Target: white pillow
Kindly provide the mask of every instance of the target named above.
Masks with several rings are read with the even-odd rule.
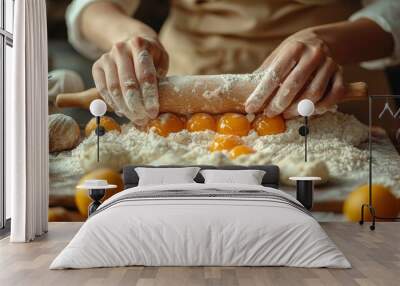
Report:
[[[227,183],[244,184],[257,185],[261,185],[264,176],[266,172],[262,170],[221,170],[208,169],[200,171],[205,180],[205,184],[214,183]]]
[[[137,173],[139,178],[138,186],[153,185],[174,184],[195,183],[194,179],[198,173],[200,169],[199,167],[193,167],[171,168],[154,168],[138,167],[134,169]]]

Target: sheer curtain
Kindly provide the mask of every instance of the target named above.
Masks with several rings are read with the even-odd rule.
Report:
[[[48,72],[46,11],[45,0],[20,0],[15,2],[14,35],[14,48],[13,93],[6,96],[6,187],[11,189],[11,233],[10,242],[28,242],[47,231],[48,192],[49,188],[48,175],[48,132],[47,76]]]

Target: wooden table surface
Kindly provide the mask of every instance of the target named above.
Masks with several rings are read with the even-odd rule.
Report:
[[[362,226],[352,223],[320,223],[334,242],[335,242],[352,264],[353,269],[314,269],[279,267],[128,267],[76,270],[48,270],[49,264],[70,240],[83,223],[50,223],[49,233],[31,243],[23,244],[10,244],[8,237],[0,241],[0,285],[5,286],[30,285],[58,285],[135,285],[139,286],[156,285],[178,286],[183,285],[241,285],[246,286],[277,285],[380,285],[388,286],[400,285],[400,223],[378,223],[375,232],[370,231],[367,225]]]

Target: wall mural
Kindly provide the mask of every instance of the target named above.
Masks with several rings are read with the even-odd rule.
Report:
[[[299,134],[299,129],[304,123],[304,118],[298,117],[287,119],[281,115],[271,116],[244,112],[244,103],[247,97],[260,81],[263,74],[253,72],[251,68],[240,70],[223,66],[216,70],[207,70],[203,76],[185,74],[160,77],[157,87],[160,101],[160,113],[144,123],[141,117],[142,110],[123,110],[110,100],[110,94],[96,88],[91,67],[101,55],[96,56],[97,50],[84,49],[69,42],[65,22],[65,10],[69,1],[49,1],[48,7],[49,39],[49,93],[50,179],[50,220],[83,220],[87,218],[89,204],[93,201],[88,197],[88,191],[76,187],[91,179],[104,179],[118,188],[106,192],[106,198],[124,189],[120,171],[127,165],[255,165],[277,164],[281,169],[281,189],[295,195],[295,182],[288,178],[295,176],[316,176],[322,179],[315,184],[314,207],[316,217],[321,220],[358,220],[360,203],[366,198],[364,188],[368,181],[368,120],[365,116],[368,112],[367,98],[356,97],[364,87],[356,84],[349,85],[347,89],[355,94],[352,101],[328,110],[316,108],[308,123],[308,161],[304,160],[304,137]],[[394,195],[400,195],[400,168],[397,151],[400,145],[400,108],[397,101],[377,100],[374,109],[374,170],[374,182],[379,194],[383,194],[382,204],[395,203]],[[97,119],[88,110],[93,99],[103,99],[107,105],[108,112]],[[122,95],[112,95],[121,100],[135,100],[135,93],[129,94],[129,89],[137,84],[131,79],[121,81]],[[398,210],[382,206],[391,215]],[[141,62],[148,61],[148,55],[142,54]],[[143,86],[142,92],[155,87]],[[100,124],[102,136],[96,136]],[[199,63],[190,61],[189,66]],[[153,23],[156,30],[159,22]]]

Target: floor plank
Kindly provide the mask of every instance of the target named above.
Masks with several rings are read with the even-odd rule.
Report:
[[[384,286],[399,285],[400,261],[400,223],[378,223],[377,228],[374,232],[369,230],[368,225],[362,226],[352,223],[320,223],[330,237],[344,253],[352,264],[353,269],[314,269],[278,267],[137,267],[91,269],[81,270],[62,270],[52,271],[48,270],[48,266],[58,253],[63,249],[83,223],[50,223],[49,233],[29,244],[10,244],[8,238],[0,240],[0,285],[4,286],[31,285],[65,285],[69,286],[76,285],[125,285],[148,286],[178,286],[182,285],[205,286],[225,285],[230,286],[300,285],[310,286],[327,285],[371,285]]]

